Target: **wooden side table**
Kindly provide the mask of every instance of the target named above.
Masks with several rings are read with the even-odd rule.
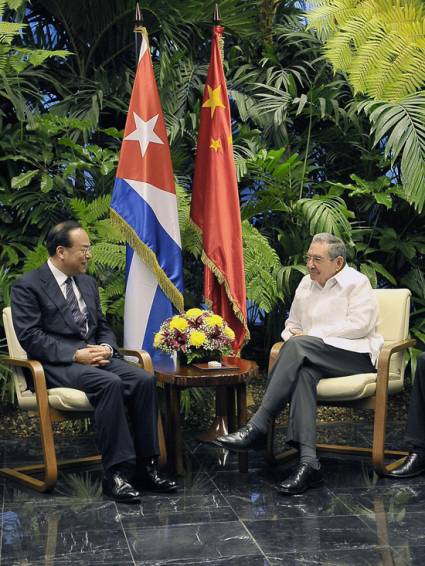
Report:
[[[180,390],[189,387],[215,387],[218,395],[220,391],[225,394],[227,400],[226,407],[226,416],[230,433],[235,429],[234,405],[236,396],[237,427],[239,428],[245,424],[247,419],[246,396],[246,378],[257,375],[258,367],[255,362],[239,358],[227,357],[223,361],[233,366],[237,366],[237,370],[224,367],[214,370],[202,370],[191,365],[179,367],[175,369],[159,365],[153,369],[158,382],[164,384],[166,397],[166,431],[169,457],[168,461],[172,464],[176,473],[184,474],[183,455],[183,445],[180,418]],[[248,460],[247,453],[240,452],[239,457],[239,471],[247,473],[248,469]]]

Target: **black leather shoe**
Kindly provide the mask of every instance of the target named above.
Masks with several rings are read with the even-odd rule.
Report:
[[[127,478],[118,471],[117,471],[109,475],[105,475],[102,482],[103,490],[103,494],[119,502],[128,503],[138,503],[141,499],[141,493],[133,487],[133,486],[127,479]]]
[[[176,482],[159,474],[157,463],[153,460],[152,462],[138,468],[134,482],[137,487],[149,491],[160,493],[169,493],[178,491]]]
[[[417,476],[424,472],[425,472],[425,454],[421,454],[412,452],[406,458],[402,464],[397,468],[388,473],[385,474],[386,477],[395,478],[409,478]]]
[[[243,451],[250,449],[261,449],[265,447],[267,435],[255,428],[252,424],[248,423],[235,433],[217,437],[215,444],[230,450]]]
[[[300,494],[312,487],[319,487],[323,482],[323,477],[321,468],[315,469],[307,464],[299,464],[292,474],[283,482],[279,485],[278,490],[281,495],[291,495]]]

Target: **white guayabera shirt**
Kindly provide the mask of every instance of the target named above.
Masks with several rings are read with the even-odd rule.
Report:
[[[339,348],[356,352],[369,353],[373,364],[375,364],[380,350],[384,342],[382,336],[375,331],[379,316],[378,304],[369,281],[367,277],[356,270],[346,265],[341,271],[327,281],[323,287],[306,275],[301,281],[297,289],[284,330],[281,335],[285,342],[293,336],[289,329],[300,330],[303,334],[321,338],[326,344]]]

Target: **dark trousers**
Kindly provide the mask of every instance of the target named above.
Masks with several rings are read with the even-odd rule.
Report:
[[[303,444],[312,447],[316,447],[316,420],[317,398],[317,385],[320,379],[325,378],[339,377],[353,374],[377,372],[371,362],[369,354],[353,352],[327,345],[319,338],[307,336],[294,336],[285,343],[270,374],[267,388],[263,399],[262,405],[269,414],[275,416],[283,409],[289,400],[290,406],[287,441],[294,445]],[[253,419],[255,425],[255,415]]]
[[[417,360],[417,366],[411,394],[408,415],[408,419],[405,438],[407,443],[411,449],[425,453],[425,353],[422,353]]]
[[[85,392],[89,400],[94,407],[96,436],[97,445],[102,457],[103,466],[106,471],[113,466],[131,460],[139,460],[157,456],[159,452],[157,430],[157,415],[158,415],[155,377],[136,366],[119,359],[112,358],[109,365],[103,368],[74,363],[64,368],[67,384],[62,385],[79,389]],[[55,387],[61,386],[56,375],[50,379],[47,371],[48,380]],[[126,413],[126,409],[133,433],[132,437]]]

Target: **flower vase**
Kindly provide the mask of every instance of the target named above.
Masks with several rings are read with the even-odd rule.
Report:
[[[177,362],[179,367],[183,367],[188,365],[188,363],[187,354],[181,351],[177,351]]]
[[[202,350],[191,352],[196,355],[189,364],[187,354],[181,351],[177,351],[177,357],[178,363],[180,367],[185,366],[195,363],[205,363],[209,361],[221,361],[222,357],[222,353],[218,351]]]

